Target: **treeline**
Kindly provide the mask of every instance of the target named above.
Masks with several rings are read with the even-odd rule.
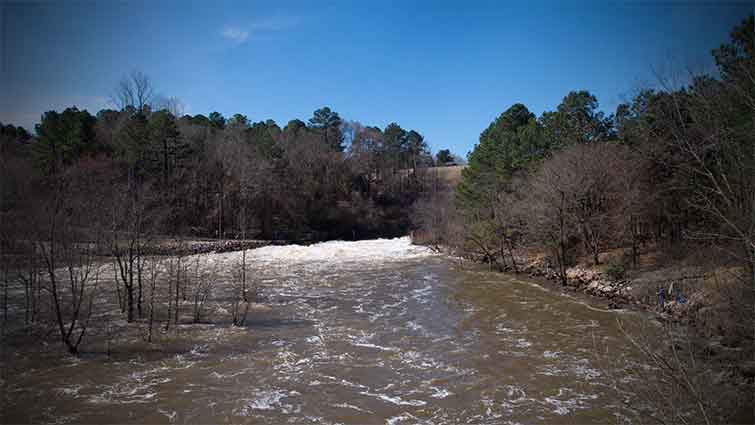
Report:
[[[73,107],[60,112],[45,112],[33,136],[11,124],[2,127],[3,194],[2,210],[6,226],[25,229],[38,204],[50,201],[52,192],[66,189],[72,175],[86,175],[94,187],[85,190],[92,196],[98,196],[97,214],[109,217],[111,231],[204,237],[304,240],[345,239],[400,235],[409,232],[409,208],[423,188],[422,168],[435,164],[422,134],[393,123],[383,129],[346,121],[327,107],[316,110],[307,123],[294,118],[282,128],[272,120],[253,122],[239,113],[227,119],[217,112],[207,115],[182,115],[176,101],[156,101],[149,78],[136,72],[121,82],[113,101],[119,108],[102,110],[95,115]],[[446,150],[443,159],[451,160]]]
[[[619,105],[614,115],[600,113],[597,99],[587,91],[569,92],[555,110],[536,116],[520,103],[507,109],[481,134],[455,191],[438,191],[425,197],[417,209],[419,236],[425,243],[449,246],[463,254],[508,269],[517,270],[515,250],[526,249],[546,252],[561,281],[566,283],[566,269],[581,256],[596,264],[602,263],[606,250],[623,249],[620,267],[632,267],[640,263],[640,247],[649,246],[670,258],[684,258],[696,254],[699,259],[730,267],[744,287],[755,288],[755,58],[753,50],[753,19],[751,15],[732,31],[730,42],[713,51],[719,75],[684,75],[685,85],[674,85],[672,80],[660,79],[658,87],[641,90],[630,103]]]

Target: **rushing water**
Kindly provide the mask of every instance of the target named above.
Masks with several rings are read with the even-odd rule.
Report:
[[[12,369],[6,376],[4,422],[169,423],[393,423],[596,423],[621,422],[633,416],[629,407],[639,404],[630,391],[620,395],[612,389],[610,377],[630,387],[635,384],[627,369],[641,359],[628,348],[616,325],[616,316],[629,314],[604,311],[522,279],[495,273],[457,270],[448,259],[413,245],[405,239],[325,243],[307,247],[291,246],[268,247],[248,252],[255,278],[261,285],[265,308],[253,311],[245,328],[220,324],[188,325],[180,331],[187,344],[170,344],[169,336],[164,337],[165,350],[145,355],[137,347],[107,360],[102,352],[86,354],[79,359],[50,360]],[[220,271],[229,269],[238,261],[240,253],[212,254],[211,266]],[[603,363],[595,356],[596,347],[609,352],[612,361]]]

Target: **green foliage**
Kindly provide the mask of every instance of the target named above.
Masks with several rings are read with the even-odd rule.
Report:
[[[338,113],[333,111],[328,107],[325,107],[318,109],[313,112],[313,117],[309,119],[309,125],[313,128],[321,129],[325,128],[340,127],[342,121]]]
[[[602,271],[608,278],[614,281],[622,280],[625,276],[626,270],[624,265],[615,261],[604,266]]]
[[[245,115],[237,113],[227,120],[226,125],[227,127],[245,129],[249,127],[249,120]]]
[[[453,158],[449,149],[442,149],[437,152],[436,157],[436,166],[443,166],[449,163],[453,162]]]
[[[405,151],[407,142],[407,132],[400,126],[396,123],[390,123],[383,131],[383,151],[381,156],[392,163],[394,168],[403,168],[402,153]]]
[[[415,169],[419,166],[428,166],[432,164],[432,157],[429,151],[429,148],[422,135],[414,130],[406,130],[396,123],[390,123],[382,132],[382,143],[375,144],[376,152],[380,159],[393,169]],[[376,128],[368,129],[372,134],[376,135],[380,134],[380,130]]]
[[[20,126],[16,127],[16,126],[10,124],[4,125],[0,121],[0,137],[3,142],[26,142],[32,137],[24,128]]]
[[[752,78],[752,72],[755,65],[755,15],[751,14],[742,21],[738,26],[734,28],[730,34],[731,43],[727,44],[723,44],[712,52],[722,77],[727,81],[747,79],[748,74],[750,79]]]
[[[160,170],[164,179],[170,177],[178,166],[181,160],[187,157],[189,152],[189,147],[179,131],[175,117],[171,113],[166,110],[160,110],[150,115],[148,122],[149,144],[149,157],[153,169]]]
[[[247,130],[249,141],[256,147],[258,151],[266,159],[279,158],[282,152],[276,142],[276,129],[279,134],[280,130],[277,126],[274,121],[269,120],[268,122],[259,122],[255,123]]]
[[[621,143],[633,146],[653,138],[663,138],[670,137],[667,112],[669,104],[673,102],[667,93],[658,92],[652,89],[646,89],[639,92],[630,104],[620,104],[617,108],[614,120],[616,129],[617,140]]]
[[[405,155],[406,155],[409,167],[416,169],[419,165],[428,166],[432,165],[432,158],[429,151],[429,148],[422,135],[414,130],[410,130],[407,134],[406,141],[406,148]]]
[[[143,113],[140,112],[127,116],[125,123],[120,127],[115,137],[115,157],[124,163],[133,174],[138,175],[142,175],[148,166],[150,146],[150,131],[148,119]]]
[[[540,123],[544,129],[544,133],[547,140],[546,144],[552,149],[556,150],[571,145],[581,143],[590,143],[608,140],[614,138],[612,118],[608,117],[598,110],[599,105],[595,96],[586,91],[573,91],[567,94],[554,112],[545,112],[540,119]]]
[[[42,117],[41,123],[36,125],[37,140],[34,144],[34,154],[35,162],[39,170],[46,174],[53,174],[63,167],[71,164],[84,155],[96,153],[98,149],[95,143],[94,126],[96,122],[96,118],[90,115],[86,110],[80,111],[75,107],[71,107],[60,113],[53,111],[46,112]]]
[[[300,136],[304,132],[306,131],[306,125],[302,120],[294,119],[289,121],[283,130],[283,136],[284,140],[292,140]]]
[[[223,116],[223,115],[218,112],[211,112],[208,118],[210,123],[210,126],[216,129],[221,129],[225,128],[226,123],[226,119]]]
[[[523,104],[515,104],[497,118],[480,136],[480,140],[468,157],[468,167],[462,171],[462,180],[457,189],[457,199],[462,209],[471,212],[489,205],[493,196],[512,177],[515,172],[524,168],[543,153],[542,139],[534,115]]]
[[[333,111],[328,107],[323,107],[313,112],[313,117],[309,119],[309,127],[317,133],[321,135],[327,145],[331,147],[334,151],[343,151],[343,136],[341,130],[342,121],[338,113]]]
[[[394,122],[393,123],[388,124],[383,131],[384,137],[384,142],[386,146],[392,147],[397,151],[403,150],[403,145],[405,142],[406,132],[401,126]]]
[[[209,118],[201,114],[197,114],[192,117],[190,117],[190,122],[193,124],[200,126],[204,126],[209,127],[212,123]]]

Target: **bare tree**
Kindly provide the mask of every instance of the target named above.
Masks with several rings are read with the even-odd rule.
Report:
[[[434,176],[430,183],[427,192],[415,203],[412,213],[412,223],[416,229],[412,235],[413,242],[427,245],[436,250],[440,251],[443,246],[450,247],[455,243],[452,239],[449,227],[455,219],[455,208],[453,200],[453,188],[445,186],[438,177]]]
[[[628,343],[627,348],[636,352],[643,362],[637,365],[613,364],[611,368],[600,368],[611,387],[623,399],[629,394],[642,401],[631,405],[639,421],[648,418],[660,424],[750,423],[752,416],[751,403],[752,393],[742,390],[720,378],[721,371],[715,360],[700,350],[695,341],[679,324],[666,323],[660,328],[656,325],[649,326],[645,319],[634,321],[617,319],[618,328]],[[601,347],[593,335],[597,365],[614,363],[615,354],[608,352],[608,347]],[[642,385],[627,386],[625,379],[613,375],[609,369],[628,371],[632,379]],[[743,418],[750,418],[743,422]]]
[[[174,298],[173,293],[174,287],[177,293],[178,290],[178,283],[177,283],[180,265],[179,257],[174,260],[173,257],[167,261],[167,272],[168,276],[167,283],[167,295],[166,293],[167,304],[166,317],[164,330],[169,331],[174,306],[173,303]],[[176,285],[173,284],[175,275],[176,279]],[[175,308],[178,308],[177,302]],[[176,296],[176,302],[178,301]]]
[[[155,102],[155,109],[162,109],[166,110],[171,113],[174,117],[179,118],[183,116],[186,112],[186,108],[183,102],[177,97],[173,96],[163,97],[158,98]]]
[[[690,161],[685,166],[683,171],[697,183],[692,187],[692,196],[688,201],[691,206],[719,224],[717,229],[697,230],[689,233],[692,237],[717,241],[721,247],[746,266],[750,274],[744,279],[755,289],[755,149],[752,142],[752,134],[740,134],[729,116],[735,109],[744,108],[752,118],[755,114],[755,103],[748,97],[738,95],[749,91],[742,90],[736,82],[718,84],[711,82],[700,81],[695,86],[688,109],[694,121],[690,126],[682,120],[680,93],[674,93],[675,128],[673,140]],[[730,243],[737,245],[736,251],[726,249]]]
[[[642,156],[625,148],[613,170],[616,186],[617,206],[613,219],[615,227],[621,237],[622,242],[629,245],[632,265],[638,266],[640,261],[640,246],[644,241],[648,226],[648,214],[649,208],[652,204],[655,193],[647,184],[648,168],[648,161]]]
[[[186,287],[188,283],[184,282],[188,275],[188,265],[185,264],[183,250],[184,242],[181,238],[177,238],[175,244],[179,253],[167,261],[167,310],[164,330],[168,331],[172,320],[176,325],[179,323],[180,311],[180,295],[181,289]]]
[[[30,246],[25,250],[23,262],[16,271],[16,280],[24,287],[24,296],[25,324],[33,323],[37,321],[39,312],[39,302],[42,285],[41,284],[41,277],[42,267],[39,256],[33,246]]]
[[[9,273],[7,262],[3,261],[3,263],[0,267],[0,280],[2,280],[3,288],[2,300],[3,314],[2,325],[0,328],[0,338],[5,337],[5,330],[7,325],[8,319],[8,307]],[[3,253],[0,247],[0,258],[2,258]]]
[[[144,111],[146,107],[150,106],[154,96],[154,90],[150,78],[145,74],[139,71],[133,71],[130,75],[123,78],[119,83],[111,97],[111,101],[119,110],[124,110],[131,107],[139,111]]]
[[[528,205],[530,220],[528,224],[530,228],[530,234],[534,235],[552,255],[556,262],[558,276],[562,285],[566,285],[566,270],[573,260],[573,252],[571,252],[575,237],[576,224],[570,210],[571,186],[570,182],[575,179],[570,174],[574,171],[557,155],[545,162],[539,173],[532,179],[530,189],[531,197]]]
[[[115,190],[111,210],[112,219],[110,248],[116,267],[116,277],[125,290],[125,301],[120,304],[125,307],[128,322],[133,322],[135,309],[138,317],[142,317],[143,285],[143,260],[142,253],[144,245],[149,234],[147,230],[147,199],[150,194],[150,188],[146,184],[123,191]]]
[[[95,190],[97,183],[89,174],[89,170],[72,169],[51,179],[53,189],[42,207],[42,221],[39,227],[42,232],[37,239],[37,245],[46,267],[47,282],[55,317],[61,340],[71,354],[77,355],[79,346],[85,336],[93,309],[93,302],[98,290],[100,268],[96,263],[96,257],[101,241],[102,227],[97,216],[92,214],[99,200]]]
[[[618,191],[618,182],[615,169],[621,164],[620,159],[623,150],[618,145],[605,143],[575,145],[557,154],[562,165],[566,169],[562,172],[570,205],[569,210],[578,224],[586,250],[590,254],[595,265],[600,264],[599,255],[606,238],[611,231],[613,212],[617,205]]]
[[[147,261],[147,272],[149,284],[149,311],[148,315],[147,342],[152,342],[154,319],[155,321],[155,308],[156,286],[158,278],[160,275],[160,271],[162,267],[162,261],[157,258],[152,258]]]
[[[247,286],[246,265],[246,252],[242,252],[242,259],[235,277],[234,281],[231,306],[232,322],[234,326],[242,326],[245,324],[251,301],[256,303],[258,295],[256,286],[252,285]]]
[[[526,215],[526,209],[524,205],[525,195],[522,191],[527,187],[526,182],[520,175],[516,175],[508,185],[508,190],[499,192],[492,206],[494,228],[494,232],[498,240],[499,255],[505,266],[505,258],[507,253],[511,262],[511,267],[514,272],[519,271],[514,252],[516,248],[524,238]]]
[[[193,323],[199,323],[204,316],[205,305],[209,297],[211,296],[213,287],[217,276],[215,267],[213,266],[208,270],[201,270],[201,256],[196,256],[195,263],[195,276],[193,280],[192,296],[193,310]]]

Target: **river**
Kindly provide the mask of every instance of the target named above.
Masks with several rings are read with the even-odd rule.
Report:
[[[232,327],[226,322],[182,326],[173,344],[170,335],[164,336],[162,349],[142,353],[137,343],[119,350],[108,360],[102,352],[85,352],[80,358],[52,356],[30,363],[17,354],[5,378],[4,422],[91,423],[319,423],[323,424],[478,423],[602,423],[631,421],[643,402],[632,390],[641,386],[632,370],[643,367],[642,358],[627,344],[618,327],[617,318],[631,321],[635,313],[604,311],[586,301],[543,288],[527,279],[479,270],[459,270],[450,259],[400,239],[353,242],[330,242],[309,246],[274,246],[248,251],[252,278],[260,284],[264,308],[251,311],[246,327]],[[241,253],[207,255],[209,265],[218,270],[230,269]],[[613,390],[613,382],[621,382],[622,393]]]

